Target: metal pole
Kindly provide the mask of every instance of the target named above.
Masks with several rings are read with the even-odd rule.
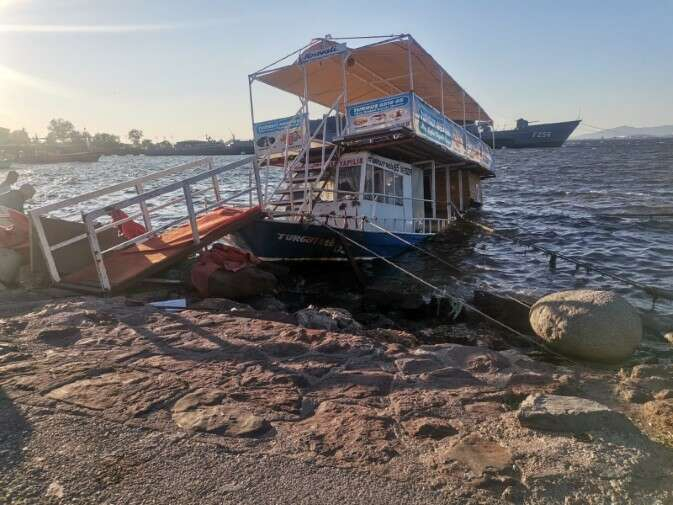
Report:
[[[462,170],[458,170],[458,174],[459,194],[459,207],[462,212],[464,209],[464,205],[463,184],[463,177]]]
[[[194,244],[198,245],[200,242],[200,238],[198,230],[198,226],[191,193],[191,186],[187,183],[183,185],[183,190],[191,228]]]
[[[141,201],[139,205],[140,205],[141,210],[146,231],[151,231],[152,229],[151,219],[147,205],[146,201]],[[138,195],[142,194],[143,190],[143,184],[138,182],[135,186],[136,191]]]
[[[37,233],[48,269],[53,282],[57,283],[60,282],[60,275],[53,256],[41,219],[41,215],[35,213],[31,213],[34,227]]]
[[[258,203],[262,208],[265,204],[264,197],[262,191],[261,183],[259,175],[258,157],[255,152],[253,159],[253,168],[255,176],[255,181],[258,199]],[[255,136],[255,124],[254,111],[252,91],[252,84],[255,80],[249,76],[249,92],[250,110],[253,133],[253,141]]]
[[[304,95],[305,117],[305,136],[306,140],[305,153],[304,178],[303,199],[304,203],[307,199],[308,181],[308,176],[310,155],[310,148],[311,138],[309,114],[308,101],[308,74],[307,65],[303,64],[304,82]],[[291,200],[294,195],[290,195]]]
[[[107,273],[97,235],[96,230],[91,219],[87,217],[84,221],[92,255],[100,283],[100,285],[103,290],[110,291],[111,287],[110,281]]]
[[[346,135],[348,132],[348,126],[347,105],[348,101],[347,70],[347,62],[350,55],[350,52],[347,51],[344,55],[342,63],[342,89],[344,108],[344,115],[346,119],[346,126],[345,124]],[[338,106],[337,109],[338,112]]]
[[[450,222],[452,215],[451,203],[450,182],[450,175],[451,173],[449,168],[445,167],[446,192],[447,218]]]
[[[409,74],[409,88],[412,93],[414,90],[413,67],[412,65],[411,44],[411,38],[412,37],[408,36],[407,41],[408,62]]]
[[[411,38],[412,37],[408,36],[407,41],[408,64],[409,76],[409,91],[411,95],[410,98],[411,125],[411,129],[415,131],[415,99],[414,86],[413,71],[411,49]]]
[[[463,134],[464,148],[467,149],[467,133],[465,128],[466,126],[466,103],[465,99],[466,95],[465,91],[463,89],[463,96],[462,94],[463,104]]]

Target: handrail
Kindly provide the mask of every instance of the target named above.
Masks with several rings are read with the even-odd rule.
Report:
[[[148,191],[113,204],[104,206],[82,214],[84,219],[94,219],[106,214],[110,211],[116,209],[121,209],[156,197],[162,194],[171,192],[182,188],[186,185],[190,185],[197,182],[210,178],[215,175],[238,168],[251,162],[254,157],[249,157],[242,160],[225,165],[168,185]]]
[[[235,170],[247,165],[255,172],[255,182],[259,198],[259,186],[258,169],[253,155],[167,185],[142,193],[142,182],[156,179],[203,164],[212,167],[212,161],[205,159],[199,160],[128,181],[36,209],[30,214],[47,266],[50,276],[54,282],[60,282],[60,275],[53,252],[85,239],[89,239],[89,244],[101,286],[105,291],[111,288],[103,260],[103,254],[142,241],[175,224],[186,219],[184,216],[158,228],[152,228],[150,213],[183,201],[186,205],[195,243],[200,243],[195,216],[247,194],[252,194],[255,187],[252,183],[249,187],[241,191],[235,189],[222,191],[219,186],[218,175]],[[41,218],[51,210],[67,207],[107,194],[113,193],[133,186],[137,189],[136,196],[86,212],[81,211],[81,219],[86,228],[86,232],[69,238],[56,244],[50,244]],[[120,243],[105,251],[101,251],[97,235],[103,231],[119,226],[140,216],[144,219],[146,232],[133,240]],[[96,219],[115,210],[119,210],[134,205],[140,205],[141,212],[98,226]],[[193,196],[207,193],[212,190],[215,195],[215,202],[198,211],[194,209]],[[145,204],[148,200],[174,192],[182,189],[183,197],[172,198],[157,206],[150,208]],[[210,188],[197,187],[192,190],[191,186],[210,179],[212,184]],[[221,194],[236,192],[223,199]]]
[[[35,216],[44,215],[52,211],[96,198],[108,194],[132,187],[137,184],[157,179],[204,164],[210,164],[210,160],[204,158],[191,162],[175,166],[162,171],[140,177],[127,181],[93,191],[55,203],[45,205],[31,210],[30,215]]]

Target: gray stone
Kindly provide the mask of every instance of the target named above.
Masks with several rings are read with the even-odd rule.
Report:
[[[448,421],[441,419],[429,417],[423,417],[421,418],[413,419],[402,423],[405,431],[410,435],[417,438],[428,438],[436,440],[440,440],[448,436],[456,435],[457,431]]]
[[[179,427],[189,430],[216,433],[227,436],[238,437],[254,436],[267,432],[270,426],[267,421],[260,417],[235,407],[216,405],[180,412],[173,412],[173,419]]]
[[[328,307],[319,309],[313,306],[311,306],[296,312],[297,324],[302,327],[332,331],[357,331],[362,329],[361,324],[354,320],[351,314],[344,309]]]
[[[616,293],[608,291],[575,290],[556,293],[543,297],[532,306],[530,313],[530,321],[535,333],[553,349],[565,355],[591,361],[610,362],[618,362],[630,356],[640,343],[642,336],[642,325],[637,311],[622,297]]]
[[[17,252],[11,249],[0,248],[0,282],[4,284],[14,284],[18,276],[22,261],[22,256]]]
[[[530,428],[549,431],[580,433],[605,429],[626,429],[631,425],[623,415],[597,402],[577,397],[553,395],[535,394],[528,396],[521,404],[516,416],[522,425]]]

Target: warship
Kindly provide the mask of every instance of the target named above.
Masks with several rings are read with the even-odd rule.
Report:
[[[482,125],[481,138],[493,148],[524,148],[561,147],[577,127],[582,120],[577,120],[553,123],[533,124],[525,119],[521,118],[517,120],[515,129],[507,130],[491,130],[490,126],[486,125]]]

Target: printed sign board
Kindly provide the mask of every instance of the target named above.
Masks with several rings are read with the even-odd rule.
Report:
[[[267,154],[284,152],[285,148],[295,148],[301,146],[304,140],[305,128],[305,113],[300,115],[288,117],[257,123],[254,124],[254,134],[255,150],[257,154]]]
[[[411,121],[411,93],[403,93],[403,94],[391,96],[350,105],[347,107],[348,133],[351,135],[374,130],[388,128],[398,126],[409,126]]]
[[[420,98],[414,95],[414,105],[416,132],[421,136],[441,146],[458,155],[475,161],[488,168],[492,165],[492,160],[490,149],[478,138],[468,133],[462,128],[447,118]]]
[[[328,58],[338,54],[346,53],[347,49],[346,44],[325,42],[325,43],[309,48],[304,52],[299,55],[298,62],[300,64],[310,63],[311,62]]]

